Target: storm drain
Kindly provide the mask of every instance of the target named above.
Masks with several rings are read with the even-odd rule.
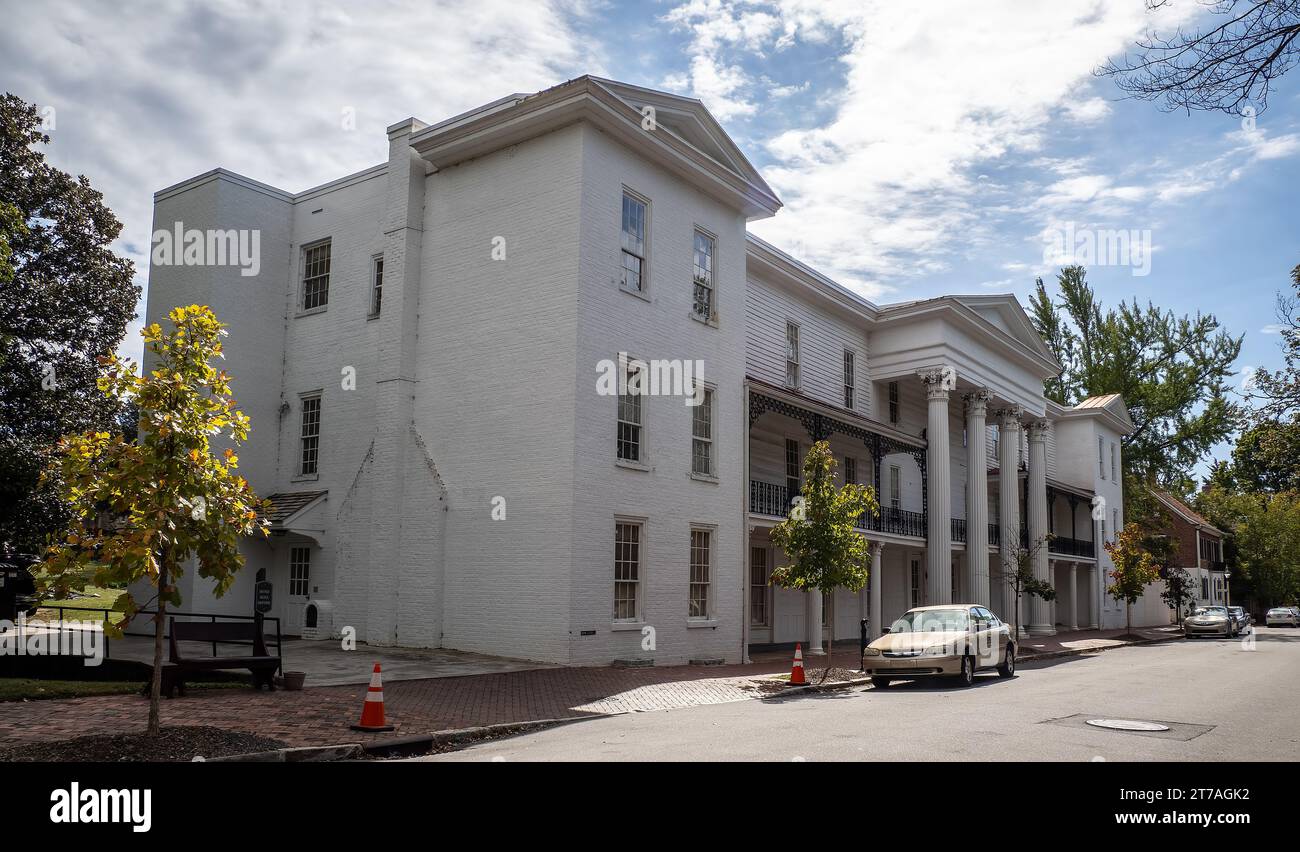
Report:
[[[1148,720],[1121,718],[1093,713],[1095,714],[1077,714],[1059,718],[1044,720],[1041,724],[1052,724],[1084,730],[1116,732],[1126,734],[1184,741],[1189,741],[1214,729],[1215,725],[1209,725],[1163,720]]]

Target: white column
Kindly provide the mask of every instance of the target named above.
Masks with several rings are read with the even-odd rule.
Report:
[[[967,476],[966,587],[970,602],[986,606],[991,606],[988,555],[988,497],[986,427],[987,405],[991,395],[987,389],[980,389],[966,395],[967,412]]]
[[[997,614],[1009,624],[1015,616],[1014,593],[1005,579],[1016,571],[1016,554],[1020,544],[1019,473],[1020,418],[1023,411],[1017,405],[999,411],[999,521],[1000,529],[998,593],[996,599],[1001,609]],[[1021,612],[1021,626],[1025,619]]]
[[[1098,616],[1100,595],[1100,564],[1093,564],[1089,571],[1088,618],[1088,626],[1090,630],[1099,630],[1099,620]]]
[[[810,589],[805,593],[806,597],[808,634],[808,638],[805,644],[805,655],[824,655],[825,651],[822,645],[822,593],[816,589]]]
[[[1049,421],[1042,419],[1030,422],[1028,429],[1029,463],[1028,504],[1029,537],[1028,546],[1032,552],[1033,576],[1041,582],[1052,582],[1049,573],[1049,552],[1046,537],[1049,531],[1046,486],[1046,432],[1050,425]],[[1029,633],[1036,636],[1055,634],[1049,603],[1036,596],[1030,596]]]
[[[869,636],[872,640],[881,636],[883,627],[881,623],[882,615],[883,575],[882,569],[883,553],[883,544],[877,542],[870,545],[871,562],[870,579],[869,620]]]
[[[949,604],[951,600],[951,483],[948,403],[950,390],[955,386],[955,373],[949,366],[920,372],[919,376],[926,390],[928,403],[927,442],[927,482],[928,504],[926,508],[928,517],[926,605]]]
[[[1070,597],[1070,605],[1068,622],[1069,630],[1074,631],[1079,629],[1078,618],[1078,563],[1071,563],[1069,569]]]

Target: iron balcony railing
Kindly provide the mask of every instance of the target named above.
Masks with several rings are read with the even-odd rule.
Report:
[[[1093,541],[1058,536],[1053,538],[1049,544],[1049,552],[1066,555],[1095,558],[1095,546]]]
[[[913,537],[925,538],[927,534],[925,513],[882,507],[879,516],[866,515],[860,519],[858,528]],[[750,480],[750,511],[756,514],[774,517],[787,517],[789,510],[786,486],[755,480]]]
[[[991,523],[988,526],[988,544],[997,548],[1001,544],[1000,537],[1000,525]]]
[[[957,518],[950,519],[951,527],[951,538],[953,542],[966,542],[967,538],[966,531],[966,520]]]

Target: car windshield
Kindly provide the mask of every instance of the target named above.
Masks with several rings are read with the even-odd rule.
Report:
[[[1218,606],[1205,606],[1203,607],[1199,607],[1194,610],[1193,615],[1226,615],[1227,611],[1224,607]]]
[[[968,611],[964,609],[937,609],[933,610],[913,610],[908,612],[894,622],[891,628],[891,633],[963,631],[968,629]]]

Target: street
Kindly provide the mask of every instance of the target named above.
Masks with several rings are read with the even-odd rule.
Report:
[[[1300,630],[1258,628],[1253,651],[1241,640],[1182,640],[1022,665],[1016,677],[1005,681],[992,672],[980,673],[973,688],[960,689],[945,681],[901,682],[884,689],[864,688],[601,718],[480,745],[455,753],[417,758],[422,761],[701,760],[984,760],[1007,761],[1048,760],[1300,760],[1300,718],[1296,705],[1296,685],[1300,678]],[[1090,728],[1085,721],[1102,717],[1168,723],[1170,731],[1140,734]]]

